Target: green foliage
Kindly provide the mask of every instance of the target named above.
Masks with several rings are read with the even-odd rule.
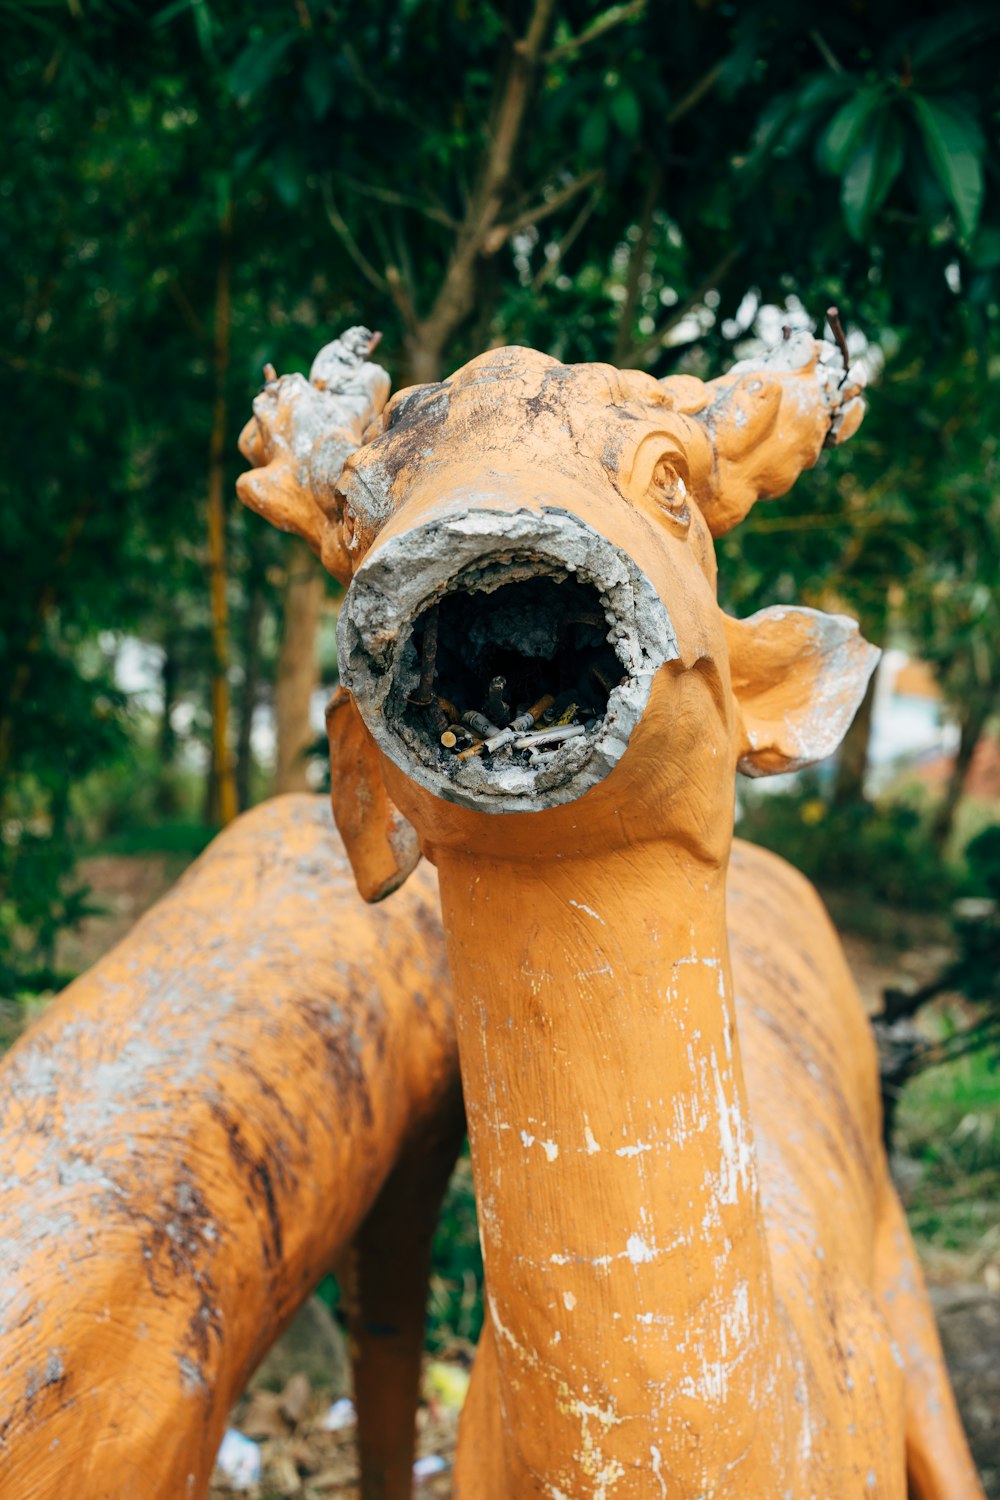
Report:
[[[428,1314],[428,1348],[433,1352],[442,1352],[456,1339],[474,1341],[478,1338],[483,1316],[483,1271],[470,1160],[467,1149],[450,1181],[435,1237]]]
[[[965,858],[969,874],[969,884],[973,895],[1000,901],[1000,826],[989,826],[970,841],[965,850]]]
[[[955,885],[956,875],[945,865],[929,834],[929,817],[916,806],[886,798],[873,805],[852,803],[840,807],[825,800],[813,783],[788,792],[751,792],[743,797],[743,810],[737,825],[737,834],[780,854],[827,891],[849,891],[858,902],[874,902],[911,911],[941,911]]]
[[[119,822],[161,818],[175,798],[174,761],[192,765],[207,733],[211,647],[203,521],[213,389],[212,356],[221,200],[233,198],[235,252],[226,444],[230,481],[239,469],[235,441],[264,362],[303,369],[323,337],[356,320],[384,328],[383,355],[397,382],[441,374],[490,342],[529,342],[562,357],[712,374],[751,343],[754,306],[796,298],[814,317],[835,300],[888,356],[866,430],[785,501],[764,507],[720,547],[724,601],[736,609],[792,598],[854,610],[877,640],[893,622],[935,663],[953,701],[986,709],[997,693],[996,332],[1000,259],[994,7],[894,1],[815,15],[791,0],[735,6],[639,6],[560,0],[531,67],[521,66],[534,8],[530,0],[346,3],[314,0],[177,0],[151,9],[120,0],[66,7],[30,0],[0,9],[9,150],[0,171],[0,195],[19,210],[0,218],[7,456],[0,472],[6,543],[17,558],[16,583],[0,599],[0,818],[7,833],[0,874],[8,983],[50,949],[52,927],[72,915],[72,863],[86,830],[66,791],[113,765],[154,766],[123,751],[143,735],[109,690],[100,639],[131,633],[162,648],[170,701],[188,709],[189,730],[160,726],[164,786],[148,801],[132,779]],[[231,509],[226,526],[236,727],[267,694],[279,632],[281,538]],[[44,875],[33,839],[51,840]]]
[[[996,1245],[998,1231],[997,1204],[1000,1199],[1000,1119],[996,1107],[998,1081],[995,1059],[979,1053],[920,1074],[906,1089],[899,1107],[898,1141],[901,1150],[919,1165],[919,1174],[908,1195],[907,1212],[914,1231],[922,1240],[940,1249],[979,1256]]]

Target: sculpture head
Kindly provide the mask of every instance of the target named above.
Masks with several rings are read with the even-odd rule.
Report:
[[[756,499],[782,493],[828,442],[855,430],[862,408],[833,350],[802,335],[786,343],[767,366],[735,371],[710,387],[684,376],[665,381],[600,365],[567,366],[531,350],[507,347],[479,356],[442,383],[403,391],[384,408],[322,505],[324,557],[340,557],[347,589],[338,632],[341,675],[378,749],[385,786],[430,851],[445,844],[509,854],[597,853],[615,842],[674,839],[717,861],[728,848],[734,770],[760,775],[795,768],[831,753],[851,720],[877,656],[847,619],[802,609],[771,609],[738,623],[718,608],[713,538],[737,522]],[[479,710],[496,675],[502,678],[511,714],[546,697],[576,704],[576,733],[541,750],[507,743],[492,754],[459,755],[441,746],[439,701]]]

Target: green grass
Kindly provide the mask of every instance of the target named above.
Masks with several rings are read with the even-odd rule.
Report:
[[[920,1167],[920,1177],[908,1194],[907,1213],[915,1236],[936,1248],[975,1256],[993,1254],[1000,1248],[1000,1060],[983,1052],[930,1070],[907,1086],[899,1108],[897,1137],[899,1148]]]

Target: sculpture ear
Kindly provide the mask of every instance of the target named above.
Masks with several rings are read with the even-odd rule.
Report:
[[[372,903],[382,900],[400,887],[419,862],[421,854],[415,830],[389,799],[382,780],[379,753],[348,690],[339,686],[327,707],[326,719],[331,761],[331,787],[334,818],[345,846],[362,899]]]
[[[804,607],[772,607],[741,621],[724,616],[741,740],[738,770],[752,777],[770,775],[803,768],[830,755],[837,748],[856,713],[881,653],[861,637],[856,621],[841,615],[829,615]]]

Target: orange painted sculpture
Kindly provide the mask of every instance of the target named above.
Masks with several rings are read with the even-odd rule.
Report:
[[[455,1480],[459,1500],[697,1500],[905,1500],[968,1500],[981,1494],[956,1415],[922,1281],[881,1149],[875,1048],[836,937],[811,887],[776,857],[732,842],[734,771],[771,775],[830,754],[852,717],[876,658],[850,621],[799,608],[768,609],[739,622],[718,609],[713,541],[760,499],[782,494],[828,443],[848,437],[862,417],[858,389],[833,348],[796,335],[765,362],[711,383],[560,363],[527,349],[499,348],[439,384],[404,391],[389,403],[362,330],[334,349],[335,380],[358,393],[358,421],[324,433],[325,382],[270,381],[241,443],[256,469],[239,482],[244,501],[308,541],[349,588],[339,622],[342,694],[331,716],[336,813],[362,894],[378,899],[403,882],[421,852],[438,868],[486,1269],[488,1313],[460,1431]],[[375,417],[356,452],[361,418],[366,393]]]
[[[117,948],[67,990],[5,1059],[0,1080],[0,1494],[4,1500],[187,1500],[205,1496],[228,1409],[275,1336],[335,1259],[353,1286],[353,1348],[366,1500],[409,1493],[429,1247],[442,1192],[464,1130],[434,872],[421,870],[390,908],[363,907],[322,798],[282,797],[239,820]]]

